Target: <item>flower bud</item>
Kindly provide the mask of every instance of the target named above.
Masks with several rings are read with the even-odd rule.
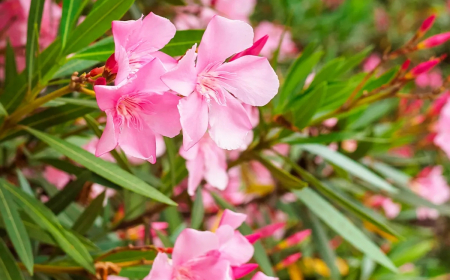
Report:
[[[266,238],[272,236],[277,232],[285,227],[286,224],[283,222],[278,222],[280,223],[276,223],[263,227],[256,231],[256,232],[261,234],[261,238]]]
[[[417,45],[417,49],[427,49],[435,47],[440,45],[444,43],[449,40],[450,40],[450,32],[448,32],[444,33],[438,34],[428,38],[421,42]]]
[[[412,60],[408,59],[402,64],[401,69],[402,72],[407,71],[408,67],[409,68],[411,61]]]
[[[107,60],[105,66],[105,72],[109,74],[116,74],[118,70],[118,65],[115,59],[115,53],[113,53]]]
[[[239,58],[243,56],[249,55],[258,56],[265,45],[269,37],[268,35],[265,35],[254,43],[251,47],[239,53],[238,53],[231,58],[230,61],[232,61]]]
[[[311,234],[311,230],[310,229],[306,229],[308,230],[301,231],[292,235],[285,240],[279,243],[275,248],[275,250],[282,250],[296,245],[300,243],[307,238]]]
[[[429,72],[432,69],[443,60],[446,56],[447,55],[444,55],[439,58],[432,59],[428,61],[422,63],[413,68],[413,69],[406,74],[404,78],[407,79],[412,79],[416,77],[421,74]]]
[[[296,262],[301,258],[302,254],[301,253],[297,253],[289,256],[277,264],[275,267],[276,270],[281,270]]]
[[[435,19],[436,19],[436,15],[433,14],[424,21],[421,26],[419,30],[419,34],[423,35],[424,34],[431,28],[434,23]]]
[[[107,83],[106,84],[106,79],[103,77],[101,77],[96,80],[95,81],[95,85],[106,85]]]
[[[253,271],[258,267],[258,264],[257,264],[247,263],[249,264],[244,264],[240,266],[234,267],[232,267],[232,271],[234,278],[234,279],[238,279],[244,277]]]
[[[246,235],[245,238],[252,244],[256,243],[258,240],[262,238],[262,234],[260,233],[252,233],[254,234]]]
[[[94,78],[98,76],[102,75],[104,68],[102,67],[98,67],[93,69],[89,72],[88,76],[92,78]]]

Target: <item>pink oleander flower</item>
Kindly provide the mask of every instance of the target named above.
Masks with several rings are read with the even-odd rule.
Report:
[[[274,97],[278,90],[279,84],[278,78],[266,58],[249,55],[241,57],[231,62],[225,62],[225,60],[235,54],[253,46],[253,34],[251,26],[241,21],[229,20],[219,16],[215,16],[208,25],[198,50],[198,56],[195,52],[196,46],[189,50],[176,67],[161,77],[164,83],[172,90],[185,97],[181,99],[178,106],[181,118],[181,125],[183,129],[183,146],[186,151],[199,142],[207,130],[214,141],[221,149],[237,149],[242,146],[248,133],[252,128],[248,115],[241,102],[254,106],[262,106],[266,104]]]
[[[443,92],[439,97],[434,100],[429,109],[428,114],[432,116],[438,116],[441,112],[443,108],[448,101],[450,97],[450,92],[448,91]]]
[[[399,157],[405,158],[409,158],[413,157],[414,153],[414,149],[410,146],[406,145],[405,146],[397,147],[389,150],[389,153],[395,155]]]
[[[252,278],[251,280],[277,280],[280,278],[275,277],[271,277],[267,276],[261,272],[257,272]]]
[[[439,118],[436,125],[436,137],[434,137],[434,144],[442,149],[446,154],[449,159],[450,157],[450,129],[449,125],[450,119],[450,102],[448,101],[447,101],[440,112]]]
[[[376,208],[382,208],[387,218],[392,219],[396,217],[397,217],[400,212],[401,208],[401,205],[397,203],[394,203],[390,198],[379,195],[375,195],[371,197],[370,197],[368,201],[369,206]]]
[[[445,32],[447,33],[438,34],[430,37],[419,43],[417,46],[418,49],[427,49],[435,47],[443,44],[449,40],[450,40],[450,32]]]
[[[363,65],[363,68],[364,72],[370,72],[372,71],[378,66],[381,61],[381,59],[379,55],[377,54],[372,54],[366,59]]]
[[[421,74],[416,77],[415,82],[417,86],[421,88],[425,88],[430,87],[428,88],[435,89],[440,88],[443,84],[442,74],[438,71],[431,71],[433,72],[425,73]]]
[[[442,174],[443,170],[442,166],[436,166],[432,167],[428,167],[422,170],[417,177],[412,181],[410,186],[413,191],[424,198],[437,205],[443,204],[450,199],[450,189],[445,179]],[[417,217],[421,220],[429,218],[430,219],[436,219],[439,215],[437,210],[424,207],[417,208]]]
[[[160,59],[163,64],[168,68],[175,66],[176,62],[173,58],[159,51],[162,48],[174,37],[176,30],[174,25],[167,19],[151,13],[145,17],[137,20],[123,21],[113,21],[112,25],[112,29],[115,45],[115,60],[117,63],[117,75],[114,83],[118,85],[125,80],[134,77],[138,70],[151,61],[156,57]],[[111,60],[110,64],[113,64]]]
[[[385,9],[381,8],[376,8],[374,11],[374,17],[375,25],[376,29],[380,32],[384,32],[388,30],[390,23],[389,15],[388,14]]]
[[[288,30],[285,31],[285,27],[281,25],[277,25],[266,21],[262,21],[255,29],[255,38],[259,39],[266,35],[269,37],[267,42],[261,52],[262,56],[271,57],[278,48],[280,41],[283,35],[283,39],[280,48],[279,59],[283,60],[287,58],[295,56],[298,52],[298,49],[294,42],[293,43],[291,32]]]
[[[223,191],[227,187],[228,181],[226,153],[223,149],[219,148],[210,137],[209,135],[205,134],[198,143],[188,150],[184,150],[182,146],[180,149],[180,155],[186,159],[186,166],[189,172],[188,181],[188,192],[190,195],[194,195],[197,188],[204,178],[210,186]]]
[[[152,163],[156,163],[156,138],[155,134],[159,134],[169,137],[174,137],[180,132],[179,114],[176,106],[180,98],[171,93],[166,92],[167,88],[161,81],[159,77],[166,71],[160,59],[156,58],[150,62],[146,64],[136,73],[136,77],[130,80],[126,80],[117,86],[95,86],[94,88],[99,108],[106,113],[107,121],[103,134],[98,143],[95,155],[100,156],[119,146],[127,155],[146,160]]]
[[[56,186],[56,188],[61,189],[68,183],[74,177],[65,172],[55,168],[52,166],[46,166],[43,173],[44,178],[50,183]]]
[[[107,280],[129,280],[129,278],[122,277],[118,276],[110,275],[107,277]]]

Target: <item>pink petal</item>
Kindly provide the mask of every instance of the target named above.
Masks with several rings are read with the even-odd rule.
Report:
[[[219,249],[219,244],[218,239],[214,233],[207,231],[203,232],[191,229],[186,229],[181,232],[175,243],[174,249],[172,254],[173,264],[175,267],[182,265],[190,260],[194,259],[201,256],[210,251]]]
[[[232,266],[238,266],[242,265],[246,263],[252,258],[254,251],[252,244],[238,231],[233,230],[230,226],[225,225],[219,227],[216,232],[219,239],[220,245],[221,258],[229,261]]]
[[[124,48],[119,46],[118,48],[116,45],[115,58],[115,59],[117,63],[117,71],[115,81],[114,80],[115,85],[119,85],[123,82],[127,80],[128,76],[132,70],[131,68],[129,59],[125,49]]]
[[[96,94],[96,98],[98,106],[99,106],[100,110],[105,111],[109,109],[115,109],[117,104],[118,99],[122,96],[122,92],[120,91],[118,86],[107,86],[97,85],[93,87]]]
[[[280,278],[275,277],[271,277],[267,276],[261,272],[256,273],[253,277],[252,280],[277,280]]]
[[[170,89],[161,81],[160,77],[167,72],[162,62],[158,58],[154,58],[154,59],[142,67],[136,74],[136,78],[131,81],[129,90],[127,91],[157,93],[162,94]]]
[[[142,18],[141,18],[137,20],[121,21],[113,21],[112,24],[112,31],[114,39],[115,47],[115,51],[117,52],[119,47],[126,47],[130,36],[131,31],[136,30],[141,28],[142,24]]]
[[[220,221],[219,226],[226,225],[230,226],[231,228],[236,229],[246,220],[247,216],[247,215],[240,213],[236,213],[230,210],[226,209],[224,211]]]
[[[279,81],[275,72],[266,58],[253,56],[245,56],[238,59],[220,66],[218,70],[232,73],[236,76],[227,81],[227,83],[230,87],[226,89],[241,101],[252,106],[264,106],[277,94],[279,86]]]
[[[195,64],[196,52],[195,54],[196,46],[195,44],[192,49],[188,50],[185,56],[179,61],[177,66],[173,69],[167,73],[162,76],[161,79],[169,88],[178,93],[184,96],[190,95],[194,90],[196,85],[197,75]]]
[[[228,184],[228,178],[226,156],[225,151],[217,147],[215,143],[210,140],[210,145],[203,145],[205,161],[205,178],[208,183],[212,186],[220,190],[224,190]]]
[[[183,149],[188,150],[199,141],[205,133],[207,129],[208,125],[208,106],[204,98],[197,94],[193,94],[185,98],[182,98],[179,103],[178,108],[180,114],[181,126],[183,130]]]
[[[186,161],[186,167],[189,173],[188,180],[188,194],[192,196],[195,195],[195,192],[197,188],[200,184],[203,178],[205,165],[204,159],[201,153],[195,159]]]
[[[243,56],[250,55],[254,56],[258,56],[265,45],[269,37],[270,36],[266,35],[264,36],[255,42],[254,42],[253,46],[235,55],[229,60],[230,62],[239,58]]]
[[[230,150],[237,149],[243,145],[247,134],[252,128],[252,126],[246,111],[242,105],[237,99],[227,94],[226,97],[226,106],[222,106],[213,101],[210,103],[209,130],[209,134],[216,144],[221,148]]]
[[[170,70],[177,66],[178,63],[176,59],[160,51],[159,51],[152,53],[153,54],[151,55],[157,58],[162,62],[166,70]]]
[[[219,259],[215,264],[211,265],[207,263],[200,263],[192,268],[192,273],[194,277],[199,277],[198,279],[217,280],[234,280],[232,277],[232,273],[230,265],[226,260]],[[192,278],[190,279],[196,279]]]
[[[251,264],[246,264],[236,267],[232,267],[233,274],[234,278],[238,279],[243,277],[250,273],[258,267],[258,264],[253,264],[249,263]]]
[[[152,95],[151,100],[152,104],[148,106],[149,109],[152,114],[147,116],[147,124],[151,127],[153,131],[164,136],[169,137],[173,137],[179,134],[181,129],[180,118],[177,106],[179,102],[180,98],[177,96],[169,92],[167,92],[162,95]]]
[[[170,261],[167,255],[163,253],[158,253],[158,254],[155,259],[151,270],[149,275],[142,280],[170,280],[172,279],[173,269],[170,263]]]
[[[107,110],[105,111],[107,118],[106,125],[102,135],[97,144],[96,150],[95,151],[95,155],[98,157],[116,148],[118,144],[119,131],[119,127],[114,123],[114,114],[115,114],[113,110]]]
[[[122,125],[122,130],[120,134],[119,140],[119,144],[122,149],[127,155],[147,160],[153,164],[156,162],[156,145],[155,134],[151,129],[146,123],[142,123],[142,129],[138,129],[130,127],[126,125]]]
[[[236,20],[230,20],[216,15],[209,23],[206,29],[199,47],[197,65],[198,69],[202,70],[211,63],[223,62],[232,55],[251,47],[253,44],[253,40],[254,34],[251,26],[244,22]]]

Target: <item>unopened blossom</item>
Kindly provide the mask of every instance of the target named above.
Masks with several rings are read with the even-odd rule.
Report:
[[[287,31],[285,26],[275,24],[267,21],[262,21],[255,29],[255,38],[259,39],[264,36],[268,35],[268,40],[261,52],[262,55],[268,57],[272,57],[274,53],[280,45],[279,59],[283,60],[290,57],[294,57],[298,53],[298,49],[295,43],[293,42],[291,33],[288,29]],[[281,45],[279,43],[282,38]]]
[[[179,97],[166,91],[167,87],[163,84],[159,78],[166,71],[163,65],[159,59],[155,59],[143,66],[136,74],[135,79],[127,80],[117,86],[95,86],[94,88],[99,108],[106,113],[107,119],[106,126],[97,146],[96,152],[96,156],[100,156],[114,149],[119,146],[127,155],[146,160],[154,164],[156,160],[156,134],[171,137],[175,136],[180,132],[179,114],[177,108]]]
[[[172,67],[177,63],[173,58],[159,51],[162,48],[174,37],[176,30],[174,25],[167,19],[151,13],[150,14],[137,20],[123,21],[113,21],[112,25],[112,29],[115,45],[115,52],[114,57],[117,64],[117,75],[114,83],[118,85],[123,81],[134,77],[138,70],[151,61],[156,57],[160,59],[163,64],[168,68]],[[109,66],[114,64],[110,61]],[[113,68],[113,66],[108,67]]]
[[[305,240],[305,239],[311,235],[311,231],[312,230],[308,229],[296,233],[288,237],[284,240],[275,246],[274,250],[282,250],[290,247],[295,246],[299,244]]]
[[[286,268],[291,265],[295,263],[301,258],[302,254],[300,253],[296,253],[291,255],[290,255],[277,264],[276,263],[275,269],[277,270],[281,270]]]
[[[364,72],[370,72],[374,70],[378,66],[381,61],[381,60],[380,56],[376,54],[372,54],[366,59],[363,65],[363,68]]]
[[[427,49],[435,47],[443,44],[449,40],[450,40],[450,32],[445,32],[447,33],[438,34],[430,37],[419,43],[417,46],[418,49]]]
[[[428,72],[431,70],[442,61],[445,57],[444,55],[443,57],[431,59],[431,60],[421,63],[412,69],[405,75],[405,79],[411,79],[415,78],[420,75]]]
[[[443,204],[450,199],[450,188],[442,174],[443,170],[442,166],[436,166],[432,167],[428,167],[422,170],[418,176],[412,182],[410,188],[419,195],[433,203],[437,205]],[[417,208],[417,215],[418,219],[436,219],[439,215],[437,210],[424,207]]]
[[[443,92],[438,98],[435,99],[428,110],[428,114],[432,116],[438,116],[441,112],[443,108],[446,104],[448,101],[450,97],[450,92],[448,91]]]
[[[433,25],[435,21],[436,17],[436,15],[434,14],[425,19],[421,26],[419,30],[419,33],[422,35],[428,31]]]
[[[264,106],[274,97],[278,90],[279,82],[276,74],[266,58],[248,55],[239,58],[231,62],[224,62],[227,58],[248,48],[253,45],[253,32],[251,26],[241,21],[229,20],[216,15],[210,22],[203,36],[202,41],[196,54],[196,46],[189,50],[176,67],[161,77],[164,83],[172,90],[185,97],[181,99],[178,106],[183,130],[183,146],[186,151],[199,142],[207,130],[214,141],[221,149],[238,149],[243,143],[252,126],[246,111],[242,105],[244,103],[254,106]]]
[[[434,137],[434,144],[442,149],[446,154],[449,159],[450,157],[450,129],[449,125],[450,121],[450,103],[447,99],[447,101],[440,112],[439,118],[436,125],[436,137]]]
[[[180,148],[180,155],[186,159],[186,166],[189,172],[188,181],[188,192],[190,195],[194,195],[197,188],[204,178],[209,185],[210,186],[223,191],[227,186],[229,181],[227,171],[226,151],[218,147],[215,142],[211,139],[209,135],[205,134],[198,143],[188,150],[183,149],[183,147]]]

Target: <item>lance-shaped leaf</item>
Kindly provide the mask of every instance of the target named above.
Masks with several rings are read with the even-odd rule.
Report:
[[[14,80],[17,76],[17,68],[14,50],[10,43],[9,39],[7,42],[6,48],[5,65],[5,70],[4,68],[5,74],[5,85]]]
[[[359,178],[368,182],[382,190],[392,193],[399,191],[386,181],[377,175],[361,164],[353,160],[338,152],[332,150],[325,146],[317,144],[308,144],[306,145],[300,145],[301,148],[313,154],[320,156],[326,160],[336,165],[345,170],[351,174]]]
[[[28,83],[31,84],[35,68],[34,65],[35,63],[36,53],[38,49],[38,40],[40,29],[45,0],[32,0],[30,6],[27,28],[27,33],[26,56],[26,61],[28,77]]]
[[[9,184],[5,180],[1,179],[0,182],[3,186],[14,198],[20,208],[32,219],[42,227],[46,229],[52,236],[63,251],[79,264],[91,273],[95,273],[95,269],[93,264],[93,260],[85,246],[81,243],[79,239],[70,232],[64,229],[59,223],[55,215],[39,201],[28,195],[18,188]]]
[[[4,188],[2,184],[0,184],[0,212],[6,228],[6,230],[11,241],[17,254],[23,263],[30,274],[33,275],[33,267],[34,263],[32,250],[30,241],[27,232],[18,212],[16,206],[9,193]]]
[[[24,278],[17,265],[13,256],[6,245],[2,239],[0,239],[0,279],[5,280],[24,280]]]
[[[100,214],[103,209],[103,203],[105,199],[105,192],[103,192],[103,193],[96,197],[75,222],[72,228],[76,233],[82,234],[86,233],[91,227],[94,223],[96,218]]]
[[[171,205],[177,205],[172,200],[165,196],[160,192],[143,181],[139,178],[125,171],[113,163],[105,161],[88,152],[80,147],[45,133],[26,127],[25,129],[36,137],[50,146],[57,151],[85,167],[95,173],[124,188],[148,197],[160,202],[161,202]]]
[[[317,216],[326,224],[345,239],[348,242],[363,252],[382,265],[396,273],[397,269],[390,259],[359,229],[341,213],[328,202],[310,188],[306,188],[300,191],[296,190],[292,191],[298,198],[302,202]]]
[[[68,42],[68,38],[71,31],[83,9],[86,4],[87,4],[88,0],[63,0],[62,13],[59,30],[59,34],[61,38],[61,44],[63,50]]]
[[[196,194],[192,209],[191,226],[191,228],[195,229],[199,229],[201,226],[204,216],[204,212],[205,212],[203,203],[202,190],[201,188],[197,188]]]

